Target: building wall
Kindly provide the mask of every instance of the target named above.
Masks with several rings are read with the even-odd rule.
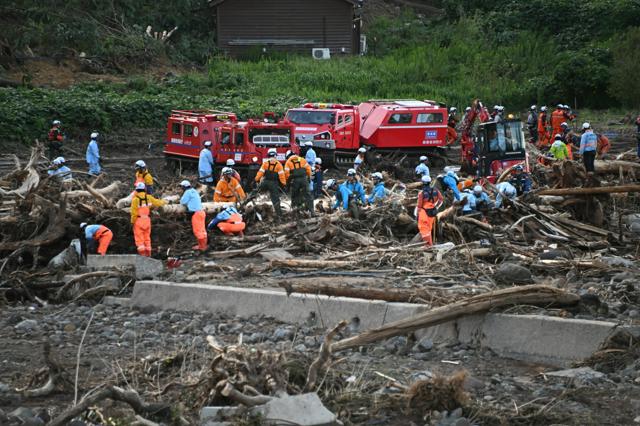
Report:
[[[263,46],[268,50],[281,50],[311,54],[311,48],[330,48],[332,56],[344,54],[357,54],[359,40],[356,44],[353,20],[353,4],[343,0],[227,0],[217,5],[217,32],[218,46],[232,56],[240,56],[249,52],[259,52]]]

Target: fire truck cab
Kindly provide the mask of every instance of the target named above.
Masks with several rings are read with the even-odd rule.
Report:
[[[213,142],[217,129],[230,122],[237,122],[237,117],[234,113],[211,110],[174,110],[168,118],[164,150],[163,151],[169,166],[174,169],[192,168],[197,165],[199,154],[205,141],[209,140]]]
[[[475,139],[475,149],[477,153],[477,170],[478,176],[483,177],[495,184],[499,172],[519,163],[524,163],[525,170],[529,172],[528,158],[525,147],[526,147],[523,129],[522,122],[518,120],[506,120],[500,123],[492,122],[486,122],[479,125]]]

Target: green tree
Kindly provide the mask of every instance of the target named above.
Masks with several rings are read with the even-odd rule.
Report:
[[[624,105],[631,107],[636,107],[640,105],[640,80],[638,77],[640,74],[640,41],[640,27],[636,27],[628,30],[622,35],[614,39],[612,51],[613,55],[613,63],[611,71],[610,88],[611,95]]]

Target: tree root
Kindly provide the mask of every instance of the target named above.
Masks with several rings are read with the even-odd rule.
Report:
[[[335,337],[343,328],[347,326],[347,321],[343,320],[339,323],[325,335],[324,340],[321,346],[319,354],[312,364],[310,365],[304,390],[311,391],[315,390],[318,373],[329,360],[332,352],[332,342]]]

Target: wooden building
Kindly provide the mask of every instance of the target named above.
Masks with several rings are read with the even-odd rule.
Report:
[[[279,51],[294,52],[311,55],[314,48],[328,48],[332,56],[360,54],[360,1],[356,0],[212,0],[211,5],[215,8],[217,39],[218,47],[229,55],[236,57],[275,50]]]

